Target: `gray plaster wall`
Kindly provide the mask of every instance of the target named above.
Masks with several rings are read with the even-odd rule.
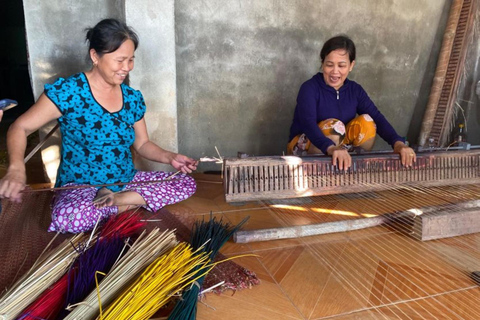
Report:
[[[35,96],[42,92],[44,83],[89,68],[83,30],[108,16],[125,20],[138,31],[141,43],[137,55],[136,68],[131,75],[131,85],[144,93],[148,107],[146,118],[151,138],[164,147],[196,158],[216,155],[215,145],[223,156],[234,156],[239,151],[257,155],[281,154],[285,149],[298,91],[301,84],[320,70],[319,52],[325,40],[340,33],[348,34],[357,44],[357,63],[350,77],[360,83],[401,135],[415,143],[428,97],[451,0],[385,0],[381,1],[359,0],[265,0],[261,1],[205,0],[122,0],[54,1],[25,0],[24,4],[31,72]],[[376,149],[389,148],[382,140],[377,139]],[[218,167],[204,164],[200,170]],[[153,167],[147,163],[139,163],[140,167]]]
[[[145,118],[150,139],[155,142],[163,148],[174,152],[178,152],[177,119],[175,46],[174,9],[174,0],[126,0],[125,7],[126,23],[134,28],[140,39],[140,43],[135,55],[135,68],[130,74],[130,85],[136,89],[142,91],[147,107]],[[145,170],[161,170],[168,171],[174,169],[170,166],[156,163],[137,157],[136,162],[136,167]]]
[[[362,85],[380,110],[392,123],[400,135],[416,140],[428,97],[451,0],[386,0],[382,1],[356,0],[274,0],[252,1],[216,0],[193,1],[177,0],[175,4],[179,150],[196,157],[216,155],[215,145],[223,156],[235,156],[238,151],[259,155],[281,154],[285,150],[299,86],[320,70],[319,52],[325,40],[337,34],[347,34],[355,41],[357,48],[357,64],[349,77]],[[381,139],[377,139],[376,150],[390,147]]]
[[[30,70],[34,95],[36,100],[43,91],[44,84],[52,82],[59,77],[65,77],[81,71],[86,71],[91,68],[91,63],[88,57],[88,47],[85,41],[85,28],[91,27],[104,18],[111,17],[124,20],[124,0],[90,0],[86,1],[66,0],[51,0],[47,1],[35,0],[23,0],[29,57]]]

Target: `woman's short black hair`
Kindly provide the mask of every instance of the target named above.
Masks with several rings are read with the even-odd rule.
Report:
[[[101,56],[102,54],[109,53],[116,51],[126,40],[130,39],[134,44],[135,49],[137,49],[139,41],[136,33],[129,27],[125,23],[115,19],[104,19],[98,23],[92,28],[87,28],[86,41],[89,41],[89,51],[93,49]]]
[[[348,53],[350,62],[354,61],[356,57],[356,51],[354,42],[347,36],[343,35],[339,35],[334,37],[333,37],[326,41],[321,50],[320,54],[321,62],[323,63],[326,56],[331,52],[338,49],[343,49]]]

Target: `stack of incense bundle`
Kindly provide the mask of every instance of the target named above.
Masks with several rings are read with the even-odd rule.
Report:
[[[138,234],[145,226],[145,222],[141,222],[141,217],[138,211],[131,211],[109,217],[105,223],[100,223],[101,226],[98,232],[96,227],[92,232],[90,238],[73,246],[79,254],[67,273],[51,286],[46,289],[30,306],[21,313],[19,320],[48,320],[63,319],[68,313],[67,306],[82,301],[91,291],[95,289],[95,279],[97,270],[106,274],[113,265],[120,257],[125,248],[129,242],[129,238]]]
[[[248,217],[235,226],[225,223],[221,220],[216,219],[211,215],[209,221],[198,221],[194,224],[191,243],[197,254],[201,255],[208,254],[209,263],[212,264],[217,254],[221,248],[228,240],[248,219]],[[173,310],[168,319],[171,320],[192,320],[196,319],[197,303],[200,291],[206,274],[210,271],[203,267],[198,267],[192,274],[192,278],[196,279],[196,285],[187,290],[183,293],[182,297]]]
[[[95,319],[100,313],[103,306],[107,306],[129,285],[156,259],[175,247],[178,243],[175,236],[174,232],[169,230],[162,232],[157,228],[148,233],[144,230],[131,246],[128,251],[112,268],[95,290],[90,293],[83,301],[76,306],[72,306],[68,309],[74,309],[63,319],[72,320],[78,320]]]
[[[49,252],[42,254],[37,261],[28,272],[15,283],[0,299],[0,319],[5,320],[16,319],[24,309],[34,302],[41,293],[60,279],[70,267],[79,254],[79,252],[73,248],[88,237],[83,234],[78,234],[71,239],[63,242],[60,246]]]
[[[193,252],[191,246],[186,243],[181,243],[164,255],[158,258],[138,277],[136,281],[123,292],[108,308],[99,319],[108,320],[124,319],[139,320],[145,320],[149,319],[177,293],[190,284],[191,284],[197,279],[191,277],[192,271],[200,269],[207,273],[213,266],[209,263],[209,256],[205,253]],[[198,277],[203,276],[199,273]]]

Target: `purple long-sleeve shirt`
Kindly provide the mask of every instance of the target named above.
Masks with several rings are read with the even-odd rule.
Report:
[[[297,99],[297,105],[295,110],[293,122],[290,129],[290,134],[289,141],[299,134],[305,133],[312,144],[318,148],[325,154],[328,147],[334,145],[333,141],[326,137],[318,127],[319,122],[330,118],[334,118],[341,121],[346,125],[359,114],[367,114],[371,116],[377,127],[377,134],[393,147],[396,141],[404,141],[380,112],[368,96],[364,89],[356,82],[346,79],[343,85],[338,91],[325,83],[322,73],[318,73],[309,80],[302,84]]]

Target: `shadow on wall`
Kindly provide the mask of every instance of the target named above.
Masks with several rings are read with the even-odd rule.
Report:
[[[49,57],[48,61],[40,62],[35,63],[45,63],[47,70],[53,70],[51,74],[45,70],[42,79],[45,84],[53,84],[59,77],[66,78],[76,73],[88,71],[91,67],[91,63],[88,54],[88,46],[85,44],[84,51],[74,54],[71,47],[65,46],[56,47],[55,50],[48,55]],[[55,52],[66,52],[70,54],[60,56]]]
[[[264,88],[266,91],[262,100],[254,100],[257,106],[254,110],[255,114],[250,117],[246,138],[249,143],[247,152],[256,155],[282,155],[286,152],[286,148],[290,132],[290,127],[293,120],[298,92],[302,84],[318,72],[320,68],[320,63],[318,60],[318,66],[313,67],[301,60],[294,63],[279,63],[276,67],[270,83]]]
[[[261,107],[256,108],[256,114],[250,118],[252,119],[248,125],[248,131],[246,134],[247,141],[250,141],[248,154],[260,156],[271,155],[283,155],[286,151],[290,130],[290,126],[293,119],[294,111],[296,103],[296,97],[299,86],[287,93],[283,89],[279,88],[268,95],[269,99],[262,102]],[[291,94],[294,90],[296,94]]]
[[[472,38],[470,40],[466,59],[465,72],[457,101],[460,104],[461,108],[457,108],[457,114],[455,128],[452,133],[452,140],[457,131],[458,125],[465,122],[467,131],[467,142],[476,145],[480,145],[480,58],[480,43],[479,39],[480,33],[480,12],[477,12],[474,24],[474,29]]]

